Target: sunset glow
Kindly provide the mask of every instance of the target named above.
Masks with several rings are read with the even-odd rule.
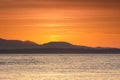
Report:
[[[120,48],[120,1],[116,0],[0,0],[0,38],[9,39],[26,40],[30,40],[35,42],[41,44],[52,41],[64,41],[69,42],[73,44],[90,46],[97,47],[95,46],[110,47],[115,47]]]

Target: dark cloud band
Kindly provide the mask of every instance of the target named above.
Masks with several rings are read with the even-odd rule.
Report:
[[[0,0],[0,8],[82,8],[80,7],[85,8],[89,7],[93,8],[95,7],[102,8],[115,8],[119,9],[120,7],[120,0]]]

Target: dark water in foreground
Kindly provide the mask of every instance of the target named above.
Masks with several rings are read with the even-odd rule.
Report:
[[[26,55],[21,54],[15,55],[16,54],[2,55],[4,54],[0,55],[0,80],[120,80],[120,54],[32,54],[24,54]]]

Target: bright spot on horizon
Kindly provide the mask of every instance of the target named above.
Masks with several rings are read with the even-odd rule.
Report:
[[[48,36],[49,40],[49,41],[55,42],[53,41],[60,41],[60,36],[58,35],[52,35]]]

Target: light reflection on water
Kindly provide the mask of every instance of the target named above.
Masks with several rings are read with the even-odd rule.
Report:
[[[17,55],[13,54],[5,55],[1,54],[0,57],[0,80],[120,80],[120,54],[60,54],[24,54],[26,55],[21,54]]]

